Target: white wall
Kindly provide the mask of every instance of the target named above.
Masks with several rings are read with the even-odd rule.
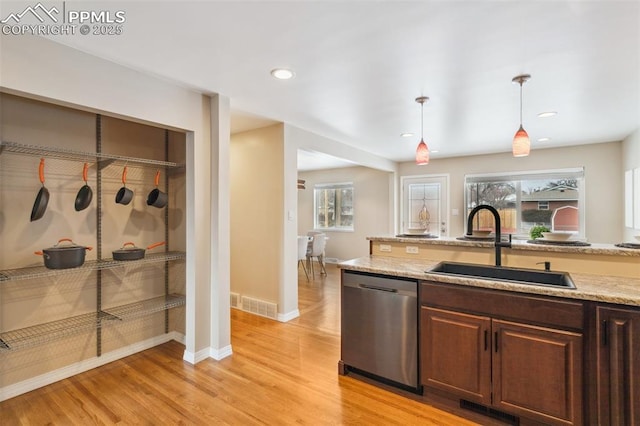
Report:
[[[528,157],[515,158],[509,153],[438,159],[433,157],[428,165],[418,166],[411,162],[401,163],[399,172],[401,176],[448,173],[450,177],[450,208],[461,212],[460,216],[450,216],[450,236],[454,237],[463,234],[464,230],[464,174],[525,171],[579,167],[585,167],[586,196],[586,236],[589,241],[603,243],[618,243],[623,239],[621,221],[622,221],[623,193],[621,177],[622,163],[622,143],[618,142],[604,143],[545,149],[533,149]]]
[[[211,294],[212,285],[216,291],[228,291],[228,262],[211,262],[212,248],[228,251],[229,237],[212,206],[228,205],[228,179],[224,180],[228,169],[228,125],[220,122],[228,119],[229,101],[220,95],[212,98],[84,53],[39,37],[2,35],[0,40],[2,47],[2,58],[0,72],[3,91],[89,111],[168,128],[187,131],[187,260],[186,357],[194,361],[211,354],[215,356],[230,352],[229,298]],[[213,122],[216,127],[213,132],[209,131]],[[211,102],[216,108],[211,110]],[[212,169],[217,173],[212,177]]]
[[[640,129],[639,129],[623,141],[622,146],[622,162],[623,162],[621,174],[621,179],[624,179],[624,175],[624,171],[640,168]],[[633,236],[640,235],[640,230],[625,227],[624,220],[624,216],[621,219],[621,226],[625,241],[637,243]],[[640,209],[640,200],[635,200],[635,206]],[[623,181],[622,180],[624,186],[624,180]]]

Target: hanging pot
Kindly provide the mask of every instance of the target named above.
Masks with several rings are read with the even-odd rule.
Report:
[[[31,216],[30,221],[34,221],[40,219],[44,214],[46,210],[49,199],[49,191],[44,185],[45,180],[44,175],[44,171],[45,159],[41,158],[39,166],[39,179],[42,185],[37,195],[32,208]]]
[[[123,187],[120,188],[116,195],[115,200],[118,204],[128,205],[131,201],[133,197],[133,191],[127,188],[126,187],[127,166],[123,168],[122,181]]]
[[[80,211],[86,209],[90,205],[92,198],[92,189],[88,186],[87,181],[88,163],[84,163],[83,174],[83,179],[85,183],[80,189],[77,194],[75,201],[75,210]]]
[[[34,254],[43,256],[45,268],[54,269],[64,269],[77,267],[83,265],[85,258],[86,250],[91,250],[92,248],[75,244],[70,238],[64,238],[59,240],[57,244],[49,248],[34,252]],[[62,242],[69,243],[63,245]]]
[[[146,250],[150,250],[157,247],[161,246],[165,244],[165,241],[161,242],[155,243],[149,246],[145,249],[136,247],[133,242],[128,242],[124,243],[121,249],[115,250],[112,251],[113,259],[116,260],[121,260],[125,261],[130,260],[136,260],[144,258]]]
[[[158,208],[162,208],[166,206],[168,197],[166,193],[163,192],[158,189],[160,174],[160,170],[158,170],[155,177],[155,184],[156,188],[149,193],[147,200],[147,205],[153,206]]]

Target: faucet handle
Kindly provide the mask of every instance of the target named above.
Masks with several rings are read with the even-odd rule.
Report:
[[[536,265],[544,264],[545,270],[546,271],[550,271],[551,263],[550,261],[545,261],[543,262],[537,262]]]

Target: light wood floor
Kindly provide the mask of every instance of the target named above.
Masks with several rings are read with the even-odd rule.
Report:
[[[184,346],[176,342],[170,342],[0,403],[0,425],[12,425],[163,424],[222,424],[245,425],[261,424],[278,425],[298,424],[317,425],[471,425],[476,424],[426,404],[420,397],[372,385],[364,379],[338,375],[337,365],[340,355],[339,272],[333,265],[327,265],[328,275],[308,282],[300,268],[299,285],[299,306],[302,316],[288,323],[281,323],[235,310],[231,314],[233,355],[221,361],[206,360],[194,366],[182,361]],[[481,424],[493,424],[480,418]]]

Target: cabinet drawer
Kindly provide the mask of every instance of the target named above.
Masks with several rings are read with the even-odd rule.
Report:
[[[499,318],[523,321],[530,323],[580,330],[584,328],[584,305],[580,302],[569,301],[497,290],[473,288],[455,285],[422,281],[420,287],[420,300],[423,305],[452,309]]]

